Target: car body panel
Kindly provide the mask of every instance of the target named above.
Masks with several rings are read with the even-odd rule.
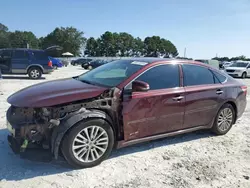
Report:
[[[12,95],[8,98],[8,102],[14,106],[21,107],[45,107],[81,100],[88,98],[92,98],[97,96],[107,89],[105,88],[87,84],[71,78],[69,79],[62,79],[54,81],[45,82],[25,88],[19,91]]]
[[[137,92],[133,93],[131,98],[123,102],[123,111],[124,137],[126,141],[136,138],[141,138],[147,136],[154,135],[177,130],[182,128],[183,122],[184,112],[184,108],[185,100],[179,101],[174,101],[173,98],[179,95],[184,95],[184,88],[176,88],[174,89],[168,89],[154,90],[146,92]]]
[[[225,99],[225,89],[224,89],[222,84],[212,84],[214,85],[198,86],[191,86],[185,87],[185,100],[186,98],[185,111],[184,122],[185,122],[183,126],[184,129],[203,125],[209,125],[209,124],[213,118],[217,114],[218,108],[220,105]],[[219,95],[220,94],[216,94],[217,90],[219,90],[223,91],[223,93]]]

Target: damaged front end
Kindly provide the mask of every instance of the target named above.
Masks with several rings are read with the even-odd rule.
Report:
[[[54,127],[59,125],[61,116],[60,114],[55,114],[52,108],[23,108],[12,106],[7,110],[7,126],[11,134],[8,136],[8,140],[12,149],[16,153],[24,152],[27,147],[35,148],[40,147],[48,150],[50,142],[49,142],[51,135],[51,131]]]
[[[100,96],[82,101],[79,101],[66,104],[62,104],[57,106],[40,108],[27,108],[11,106],[7,112],[7,126],[11,134],[8,137],[9,143],[13,151],[17,154],[24,153],[27,148],[33,148],[46,149],[57,158],[61,141],[68,129],[78,122],[86,118],[95,117],[106,119],[112,126],[120,124],[120,117],[118,116],[120,109],[120,100],[119,96],[120,90],[116,88],[114,90],[102,93]],[[117,134],[117,137],[120,137],[121,133],[120,129],[117,125],[114,129]]]

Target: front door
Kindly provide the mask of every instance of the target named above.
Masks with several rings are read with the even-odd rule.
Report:
[[[182,65],[184,77],[184,84],[186,100],[184,122],[183,129],[192,128],[192,127],[208,125],[213,122],[213,118],[216,116],[219,105],[223,102],[223,100],[225,93],[224,89],[221,84],[211,71],[207,68],[202,66],[184,64]]]
[[[132,92],[129,98],[125,96],[127,92],[126,91],[131,89],[131,83],[126,87],[124,91],[123,112],[124,132],[124,138],[126,141],[138,138],[141,138],[153,135],[174,131],[181,129],[183,125],[184,109],[185,100],[184,93],[184,88],[180,86],[179,65],[168,64],[166,65],[160,65],[150,68],[141,75],[135,80],[143,81],[149,84],[150,90],[146,92]]]
[[[25,50],[19,49],[21,50],[13,50],[12,61],[11,60],[12,66],[12,73],[13,73],[20,74],[18,73],[22,74],[27,72],[27,70],[26,70],[30,62],[28,61],[30,61],[28,52]]]

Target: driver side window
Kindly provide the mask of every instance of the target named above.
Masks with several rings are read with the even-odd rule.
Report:
[[[138,77],[136,80],[143,81],[149,84],[150,88],[150,90],[154,90],[172,88],[179,87],[180,85],[179,71],[179,67],[178,64],[167,64],[165,65],[160,65],[152,68],[147,71]]]

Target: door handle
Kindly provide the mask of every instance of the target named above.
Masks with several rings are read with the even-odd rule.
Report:
[[[171,98],[175,101],[179,101],[183,99],[185,97],[181,96],[179,96]]]
[[[221,90],[217,90],[216,93],[217,94],[219,95],[223,93],[223,91]]]

